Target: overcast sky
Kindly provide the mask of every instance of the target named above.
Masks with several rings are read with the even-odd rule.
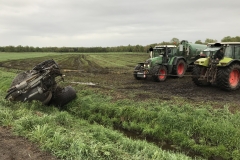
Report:
[[[22,46],[45,47],[53,46],[60,47],[93,47],[100,46],[104,47],[133,45],[146,45],[154,43],[159,43],[163,41],[169,41],[174,37],[180,40],[187,40],[194,43],[197,40],[204,42],[206,38],[215,39],[219,41],[226,36],[232,36],[230,37],[240,36],[240,0],[0,0],[0,46],[6,46],[11,45],[15,46],[22,45]]]

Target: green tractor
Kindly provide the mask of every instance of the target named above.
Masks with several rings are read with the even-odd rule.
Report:
[[[173,45],[163,45],[155,46],[152,51],[152,57],[147,60],[143,63],[138,63],[135,68],[134,73],[133,71],[134,78],[138,80],[145,79],[149,76],[151,76],[152,77],[154,81],[160,82],[161,81],[165,81],[167,77],[167,75],[173,75],[180,78],[183,77],[187,69],[190,69],[193,65],[194,61],[195,61],[199,58],[201,51],[202,51],[208,46],[206,45],[188,43],[188,41],[184,40],[180,42],[179,46]]]
[[[239,81],[240,77],[240,42],[222,42],[220,43],[210,43],[208,44],[208,48],[203,51],[203,54],[207,55],[207,57],[198,59],[194,63],[195,65],[192,71],[192,79],[195,84],[199,86],[214,85],[215,85],[224,90],[228,90],[229,91],[238,89],[240,85]]]

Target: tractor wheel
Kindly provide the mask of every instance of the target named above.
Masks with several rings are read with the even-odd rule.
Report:
[[[167,77],[167,70],[166,66],[160,65],[158,65],[154,67],[153,70],[152,74],[154,74],[152,76],[154,81],[161,82],[161,81],[165,81]]]
[[[137,71],[136,70],[140,70],[141,66],[139,63],[137,66],[136,64],[134,71],[135,69],[134,73],[133,74],[135,79],[137,80],[141,80],[142,78],[141,77],[137,77]]]
[[[173,73],[175,76],[176,74],[178,78],[179,78],[183,77],[186,71],[187,67],[187,66],[186,62],[182,59],[178,60],[178,61],[175,67],[174,68]]]
[[[238,89],[240,85],[240,65],[238,64],[234,64],[223,68],[219,68],[217,74],[217,83],[218,87],[219,87],[224,90],[228,90],[229,91]]]
[[[199,80],[200,77],[204,75],[205,75],[205,74],[207,70],[207,69],[206,67],[202,67],[197,65],[195,65],[192,70],[192,81],[198,86],[205,86],[210,85],[209,81],[208,83],[207,80]]]
[[[61,108],[65,105],[71,101],[75,98],[76,98],[76,91],[70,86],[68,86],[64,88],[57,87],[56,91],[53,93],[53,97],[50,102],[50,104],[55,106]]]
[[[13,80],[11,84],[11,88],[12,87],[20,83],[31,76],[30,71],[25,71],[27,72],[22,72],[17,75]]]

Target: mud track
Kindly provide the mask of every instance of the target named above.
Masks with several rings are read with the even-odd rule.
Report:
[[[144,80],[135,80],[131,72],[126,73],[118,74],[111,73],[107,74],[97,74],[93,76],[82,77],[80,80],[84,78],[85,81],[96,83],[97,85],[91,87],[97,88],[101,88],[107,92],[110,89],[116,91],[110,96],[115,96],[115,99],[124,99],[128,98],[132,99],[136,101],[142,101],[150,99],[167,100],[172,100],[176,98],[176,97],[181,99],[186,102],[190,103],[194,106],[197,106],[199,104],[203,104],[210,105],[215,108],[223,108],[227,106],[231,112],[235,112],[236,110],[240,111],[240,100],[239,96],[240,94],[240,90],[232,91],[226,91],[222,90],[216,86],[211,85],[209,86],[204,86],[200,87],[195,85],[192,80],[190,71],[185,77],[181,78],[168,77],[165,82],[155,82],[149,77]],[[86,77],[88,77],[87,81]]]

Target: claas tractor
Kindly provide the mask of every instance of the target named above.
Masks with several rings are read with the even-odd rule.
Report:
[[[6,99],[13,101],[29,102],[34,100],[42,102],[42,104],[47,105],[53,105],[60,108],[62,107],[72,100],[76,97],[76,93],[74,89],[70,86],[64,87],[60,87],[57,82],[64,81],[63,76],[58,65],[54,60],[50,59],[40,63],[30,70],[19,73],[13,80],[7,92],[7,94],[5,98]]]
[[[144,79],[148,77],[152,77],[153,80],[158,82],[163,81],[165,81],[168,75],[169,75],[180,78],[184,76],[185,72],[193,66],[194,61],[198,59],[200,56],[201,51],[203,51],[207,46],[208,45],[194,44],[188,42],[188,41],[184,40],[180,42],[179,46],[173,45],[159,45],[154,47],[152,53],[152,57],[148,59],[143,63],[139,63],[135,67],[133,74],[135,79],[139,80]]]
[[[192,71],[192,79],[194,83],[198,86],[214,85],[224,90],[230,91],[238,89],[240,85],[239,81],[240,77],[240,42],[223,42],[219,43],[210,43],[208,44],[208,48],[203,51],[203,52],[206,56],[205,58],[201,58],[195,61],[194,63],[195,65]]]

